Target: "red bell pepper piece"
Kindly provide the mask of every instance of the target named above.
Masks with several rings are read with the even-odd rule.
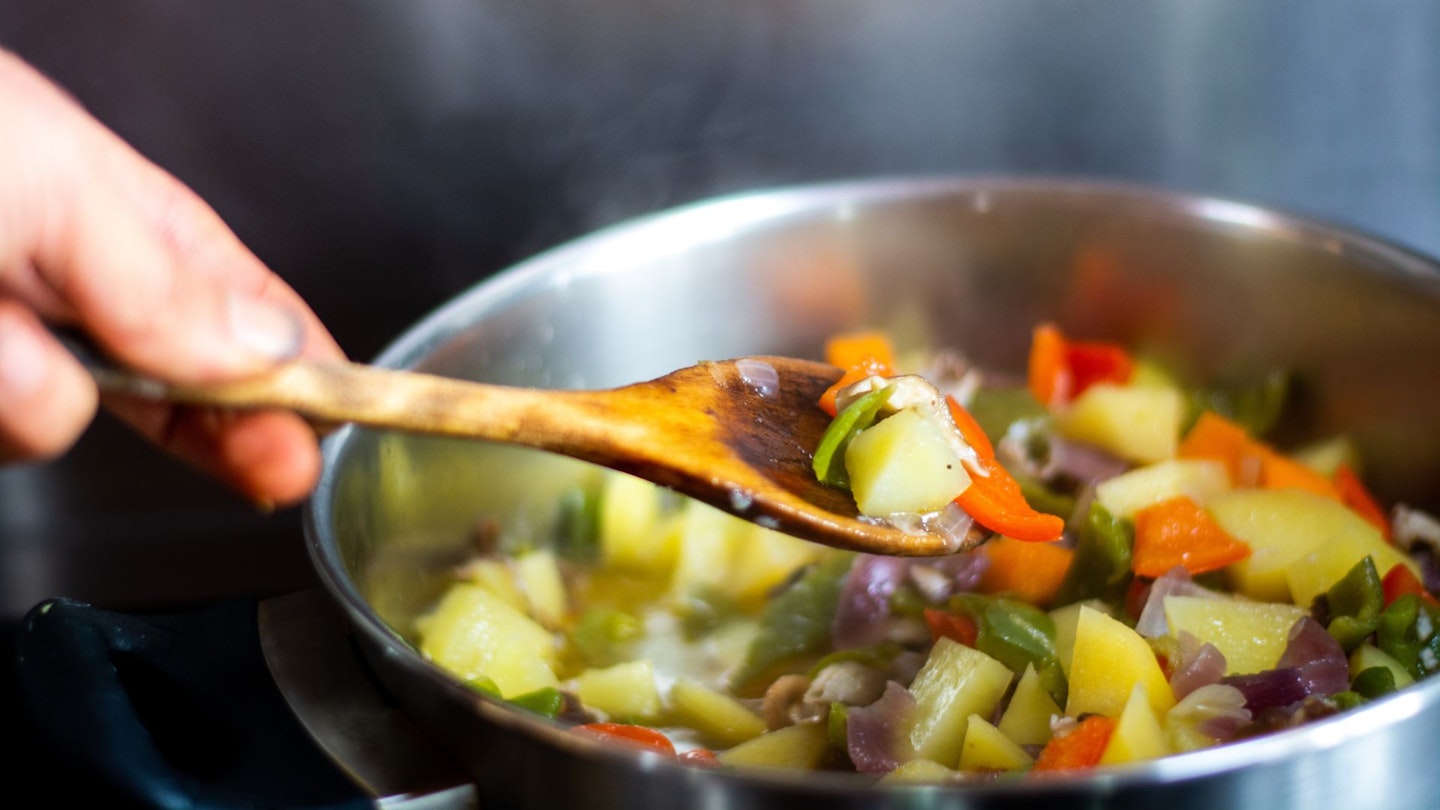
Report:
[[[607,742],[614,742],[670,756],[676,756],[676,749],[668,737],[659,731],[643,726],[609,722],[599,722],[579,725],[572,728],[572,732]]]

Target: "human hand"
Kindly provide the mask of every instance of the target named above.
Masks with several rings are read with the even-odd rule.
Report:
[[[297,356],[341,359],[340,349],[301,298],[244,247],[213,210],[184,185],[134,151],[55,86],[12,54],[0,50],[0,269],[0,462],[37,461],[63,453],[89,425],[100,397],[89,374],[42,325],[42,320],[77,327],[120,362],[157,377],[178,382],[202,382],[244,377]],[[244,414],[171,406],[106,394],[105,405],[153,441],[261,503],[290,503],[308,495],[321,466],[314,433],[297,415],[274,412]]]

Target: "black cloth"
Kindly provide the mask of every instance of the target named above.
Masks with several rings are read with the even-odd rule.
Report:
[[[50,600],[34,608],[18,627],[6,628],[3,640],[14,653],[0,677],[0,727],[12,743],[14,773],[7,779],[20,806],[89,806],[223,810],[234,808],[362,808],[374,805],[316,746],[296,720],[270,677],[259,643],[256,600],[217,603],[174,613],[142,615],[105,611],[77,601]]]

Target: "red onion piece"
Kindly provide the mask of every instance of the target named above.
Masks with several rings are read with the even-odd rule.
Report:
[[[1062,477],[1081,484],[1095,484],[1113,477],[1129,469],[1129,464],[1123,460],[1089,444],[1067,440],[1057,436],[1048,436],[1049,450],[1048,458],[1041,472],[1042,478],[1049,479]]]
[[[1226,676],[1221,684],[1235,687],[1245,696],[1245,707],[1255,715],[1266,709],[1290,706],[1304,699],[1309,692],[1300,669],[1295,666],[1268,670],[1260,673]]]
[[[909,561],[894,557],[860,554],[856,559],[842,587],[832,625],[832,639],[837,649],[848,649],[878,643],[884,640],[889,629],[890,604],[893,594],[906,577]]]
[[[1180,638],[1181,658],[1174,670],[1169,682],[1177,700],[1182,699],[1202,687],[1220,683],[1225,674],[1227,665],[1224,655],[1214,645],[1207,642],[1201,642],[1189,633],[1182,633]]]
[[[1223,742],[1232,738],[1240,729],[1251,721],[1253,715],[1245,706],[1245,696],[1234,687],[1222,684],[1211,684],[1197,689],[1182,699],[1167,715],[1167,724],[1174,724],[1178,727],[1189,726],[1213,742]]]
[[[948,578],[951,584],[951,594],[972,591],[979,583],[989,565],[989,558],[982,554],[971,552],[964,552],[955,554],[912,561],[913,564],[922,564],[940,571]]]
[[[1307,616],[1298,620],[1289,632],[1287,647],[1277,666],[1281,668],[1294,667],[1300,671],[1302,680],[1308,694],[1329,695],[1349,689],[1349,664],[1342,647],[1317,621]]]
[[[877,775],[888,773],[900,764],[905,758],[903,750],[907,742],[903,736],[907,720],[916,707],[915,699],[905,688],[892,681],[887,683],[885,692],[880,699],[866,707],[851,708],[847,715],[847,751],[858,772]]]

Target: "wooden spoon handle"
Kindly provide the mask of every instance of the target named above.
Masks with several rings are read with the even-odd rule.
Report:
[[[87,367],[102,389],[157,401],[226,408],[291,410],[319,424],[354,423],[370,427],[509,442],[560,450],[592,430],[604,432],[607,426],[595,420],[599,411],[609,411],[614,392],[578,391],[551,391],[479,383],[341,361],[295,360],[260,375],[240,380],[201,384],[185,384],[163,381],[114,364],[82,336],[57,329],[55,333]]]

